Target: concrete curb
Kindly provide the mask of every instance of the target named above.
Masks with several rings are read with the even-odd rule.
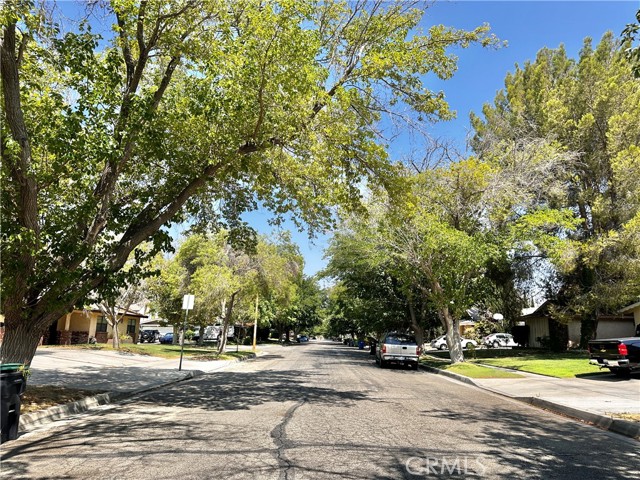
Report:
[[[465,376],[432,367],[420,364],[420,368],[432,373],[448,377],[470,385],[478,387],[483,388],[477,384],[471,379]]]
[[[516,397],[505,393],[498,390],[489,388],[478,384],[468,377],[428,366],[420,364],[420,368],[429,372],[448,377],[475,387],[543,409],[558,414],[591,424],[599,428],[629,437],[635,439],[640,439],[640,423],[617,419],[577,409],[552,402],[535,397]]]
[[[25,433],[31,428],[47,424],[67,417],[76,414],[82,413],[98,406],[111,403],[117,403],[138,395],[152,391],[177,383],[197,377],[205,374],[205,372],[198,370],[185,371],[183,376],[165,382],[143,387],[137,390],[121,392],[108,392],[89,397],[86,397],[80,400],[66,404],[53,406],[46,409],[27,414],[21,415],[19,423],[19,433]],[[229,364],[237,363],[258,358],[257,354],[253,353],[245,357],[229,360]]]

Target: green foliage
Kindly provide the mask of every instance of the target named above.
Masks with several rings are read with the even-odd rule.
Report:
[[[610,33],[606,33],[595,48],[587,38],[577,60],[568,58],[563,47],[554,50],[543,48],[535,60],[507,75],[504,90],[498,93],[493,105],[484,105],[484,119],[471,117],[476,132],[473,142],[474,149],[484,160],[517,179],[512,212],[502,216],[511,223],[510,231],[521,257],[545,257],[554,267],[549,276],[550,296],[559,295],[563,300],[563,307],[555,313],[562,321],[576,316],[592,323],[596,313],[613,312],[639,295],[640,256],[635,245],[635,222],[639,211],[638,188],[640,177],[638,150],[640,142],[640,85],[632,74],[633,65]],[[583,325],[583,333],[591,331]]]
[[[640,8],[636,14],[636,22],[634,23],[627,24],[621,34],[622,38],[625,42],[624,54],[632,65],[633,72],[636,78],[640,78],[640,46],[635,44],[637,38],[640,40]]]
[[[331,225],[336,204],[350,211],[361,209],[360,185],[371,184],[395,190],[397,169],[388,159],[382,133],[391,117],[416,130],[422,121],[452,117],[442,92],[432,92],[424,80],[428,72],[447,79],[456,69],[456,58],[448,48],[497,44],[484,25],[468,32],[437,25],[422,33],[417,29],[424,12],[400,2],[294,1],[151,1],[114,0],[92,3],[92,14],[112,24],[113,36],[101,39],[84,20],[74,29],[50,2],[7,2],[2,7],[3,108],[2,137],[2,290],[8,337],[21,322],[29,322],[31,350],[42,330],[74,304],[82,304],[90,292],[122,279],[117,274],[138,244],[148,240],[151,248],[135,256],[139,264],[151,262],[158,252],[170,250],[169,225],[188,221],[197,233],[227,229],[229,242],[250,252],[257,239],[240,215],[261,205],[274,211],[277,223],[291,214],[312,232]],[[32,353],[8,352],[3,345],[2,356],[18,357]]]

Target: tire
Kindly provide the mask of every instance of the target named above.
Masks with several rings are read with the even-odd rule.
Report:
[[[386,362],[381,358],[380,357],[379,364],[380,368],[385,368],[387,364],[387,362]]]
[[[418,362],[417,362],[410,364],[410,368],[417,371],[419,366]]]
[[[494,341],[492,345],[494,349],[495,348],[499,348],[500,344],[498,343],[500,342]]]
[[[447,347],[446,343],[442,344],[437,348],[440,350],[446,350],[447,348]]]

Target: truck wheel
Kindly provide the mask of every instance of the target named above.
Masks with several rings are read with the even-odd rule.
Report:
[[[445,350],[447,347],[446,342],[445,344],[441,344],[439,347],[439,350]]]
[[[379,364],[380,368],[385,368],[386,366],[386,362],[381,358],[380,357]]]

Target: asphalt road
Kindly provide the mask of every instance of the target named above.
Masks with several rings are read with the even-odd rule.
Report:
[[[487,478],[593,479],[638,478],[640,474],[639,443],[436,375],[401,368],[379,369],[367,352],[332,343],[311,343],[282,348],[258,359],[162,389],[43,428],[2,445],[1,476],[6,478],[125,479],[286,479]]]

